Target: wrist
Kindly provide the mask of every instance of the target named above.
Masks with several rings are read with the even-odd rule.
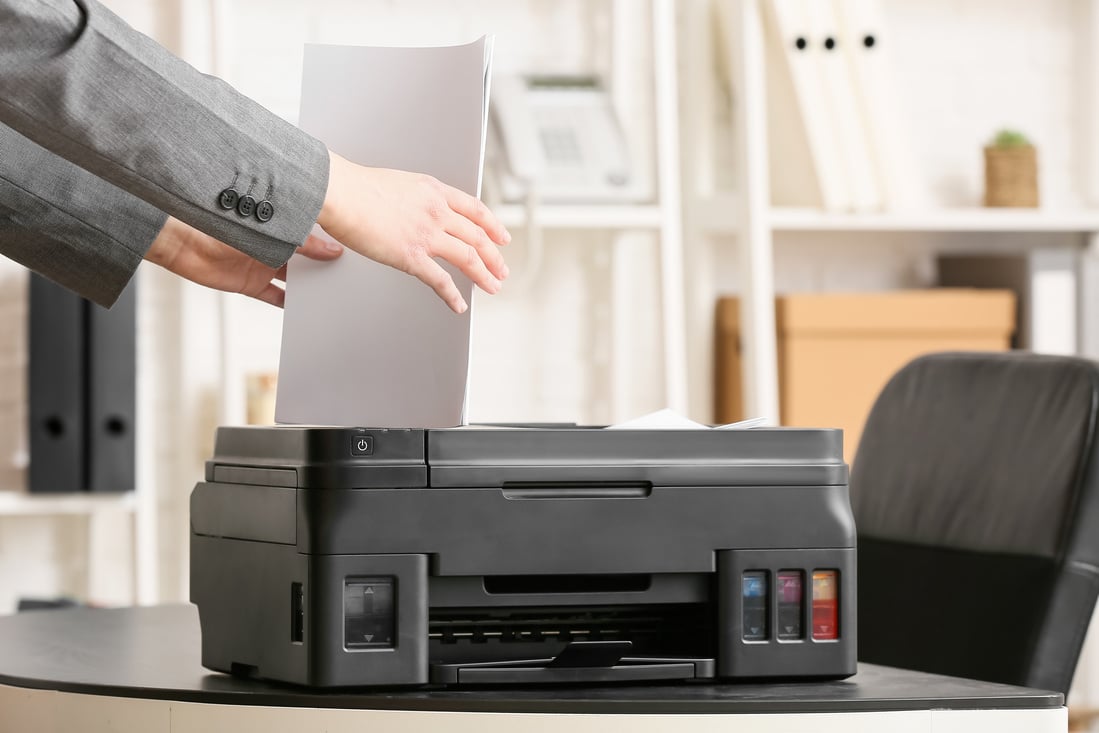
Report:
[[[328,151],[329,159],[328,184],[326,192],[317,220],[322,229],[328,231],[335,217],[338,206],[336,202],[339,188],[337,184],[337,179],[341,165],[346,161],[330,150]]]
[[[183,245],[183,229],[186,225],[169,215],[164,224],[145,254],[144,259],[166,269],[170,270]]]

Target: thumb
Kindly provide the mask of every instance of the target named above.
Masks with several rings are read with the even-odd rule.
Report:
[[[316,234],[310,234],[302,245],[298,248],[297,253],[315,260],[331,260],[337,258],[343,253],[344,246],[334,240],[315,235]]]

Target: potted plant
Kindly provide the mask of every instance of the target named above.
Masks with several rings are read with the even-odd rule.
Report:
[[[1036,149],[1024,134],[1015,130],[1005,129],[998,132],[992,140],[984,149],[985,171],[985,205],[993,207],[1038,207],[1039,201]]]

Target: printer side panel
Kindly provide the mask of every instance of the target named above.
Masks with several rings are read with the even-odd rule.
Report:
[[[210,669],[245,676],[323,687],[362,685],[418,685],[428,683],[428,555],[419,554],[314,555],[302,552],[297,543],[293,512],[286,518],[286,505],[294,507],[297,489],[200,483],[192,494],[191,571],[191,600],[198,606],[202,636],[202,665]]]
[[[191,532],[191,600],[198,607],[201,630],[203,667],[240,676],[261,677],[308,685],[309,646],[294,639],[296,588],[303,594],[309,591],[307,558],[297,553],[295,546],[198,535]]]

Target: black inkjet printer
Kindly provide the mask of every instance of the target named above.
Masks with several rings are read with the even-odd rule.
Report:
[[[855,538],[840,431],[797,429],[709,430],[621,430],[569,427],[408,430],[283,426],[219,428],[214,456],[191,497],[191,600],[199,607],[203,665],[209,669],[311,686],[472,685],[765,678],[843,678],[856,672]]]

